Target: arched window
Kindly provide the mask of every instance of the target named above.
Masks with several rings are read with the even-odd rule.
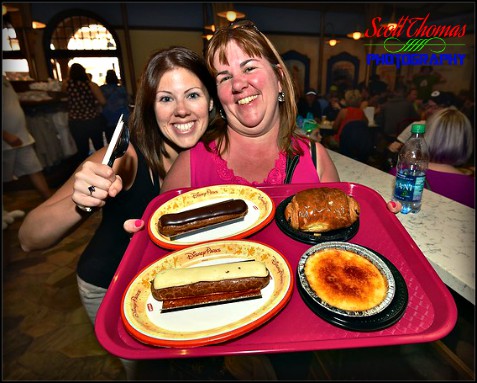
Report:
[[[2,66],[3,72],[10,81],[21,80],[30,80],[28,63],[21,50],[20,43],[17,34],[17,32],[11,23],[8,14],[3,14],[2,33],[2,55],[3,59]]]
[[[92,81],[100,85],[104,84],[107,70],[114,69],[119,79],[123,78],[122,74],[121,55],[117,38],[111,27],[98,16],[84,10],[70,11],[59,14],[50,22],[44,34],[45,54],[48,66],[49,76],[60,81],[67,77],[69,68],[74,63],[80,63],[92,77]]]

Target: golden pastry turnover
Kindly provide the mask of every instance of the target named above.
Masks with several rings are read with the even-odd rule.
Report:
[[[295,195],[285,209],[284,215],[290,226],[296,230],[307,232],[320,233],[349,227],[358,220],[360,212],[360,206],[356,200],[341,190],[336,188],[321,187],[302,190]]]
[[[368,259],[350,251],[341,249],[330,248],[317,251],[309,256],[304,266],[305,277],[310,287],[323,302],[338,309],[349,311],[363,311],[371,309],[380,304],[386,297],[388,289],[388,284],[386,279],[379,269]]]

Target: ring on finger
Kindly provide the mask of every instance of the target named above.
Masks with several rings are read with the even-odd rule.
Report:
[[[95,193],[95,186],[92,185],[88,187],[89,193],[90,191],[90,195],[91,197],[94,191]]]
[[[90,213],[94,210],[90,207],[85,206],[77,204],[76,203],[77,208],[85,212]]]

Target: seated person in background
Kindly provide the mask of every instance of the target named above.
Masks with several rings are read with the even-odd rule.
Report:
[[[388,85],[383,81],[381,80],[379,74],[375,74],[370,77],[370,80],[368,86],[369,92],[371,97],[374,96],[381,96],[385,93],[386,93],[388,89]]]
[[[361,92],[361,102],[360,106],[363,110],[364,109],[368,106],[372,106],[368,104],[371,97],[369,90],[369,89],[363,82],[359,84],[358,85],[357,89]]]
[[[426,120],[427,120],[435,113],[447,107],[454,105],[454,100],[451,93],[447,92],[434,91],[431,96],[427,101],[424,106],[424,110],[422,116],[422,120],[413,122],[403,129],[401,133],[397,137],[388,147],[388,151],[392,152],[397,154],[400,150],[405,142],[408,140],[411,135],[411,127],[413,123],[417,123],[426,124]]]
[[[342,109],[339,98],[337,94],[334,94],[329,96],[329,104],[323,111],[323,115],[325,115],[327,119],[327,120],[332,121],[331,122],[335,120],[340,110]]]
[[[310,112],[317,123],[321,122],[322,111],[320,103],[317,97],[317,93],[315,89],[310,88],[306,91],[305,96],[300,98],[297,105],[298,111],[298,115],[304,118],[308,118]]]
[[[376,95],[369,97],[366,101],[362,101],[360,107],[364,110],[368,107],[374,107],[374,115],[380,114],[381,108],[384,102],[380,98],[380,97]]]
[[[344,127],[347,123],[351,121],[362,120],[367,122],[367,119],[362,108],[360,107],[361,103],[361,92],[356,89],[354,90],[349,90],[345,92],[345,97],[346,107],[341,109],[338,114],[333,124],[333,129],[336,133],[330,141],[330,148],[337,148],[339,145],[339,141],[341,133]]]
[[[416,88],[418,92],[417,98],[420,100],[425,100],[429,98],[434,89],[437,84],[445,82],[445,79],[437,72],[435,72],[432,66],[422,66],[419,72],[414,75],[412,79],[412,83]]]
[[[327,98],[324,94],[320,94],[318,91],[318,94],[317,99],[320,105],[321,109],[322,116],[321,117],[324,115],[324,111],[327,106],[328,108],[329,102]]]
[[[419,116],[422,116],[424,109],[423,102],[416,97],[418,93],[416,88],[410,88],[408,92],[407,93],[406,99],[413,105],[414,109]]]
[[[376,121],[379,126],[382,127],[382,138],[388,143],[393,142],[405,126],[410,122],[420,120],[420,115],[416,112],[412,103],[406,99],[406,89],[402,86],[398,86],[392,95],[382,107],[380,112],[376,116]],[[401,127],[402,121],[408,121],[406,125]],[[388,145],[382,145],[385,147]]]
[[[475,176],[464,173],[458,167],[463,165],[471,158],[473,151],[473,131],[469,120],[464,114],[453,107],[449,107],[438,111],[431,116],[427,122],[426,127],[425,138],[429,148],[430,161],[426,176],[426,188],[434,192],[470,207],[474,209],[475,203]],[[392,168],[390,173],[395,175],[396,169]]]

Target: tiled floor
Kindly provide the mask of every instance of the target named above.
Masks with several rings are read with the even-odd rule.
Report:
[[[2,320],[3,342],[2,379],[7,380],[124,380],[125,376],[120,362],[104,350],[97,342],[93,328],[82,308],[76,286],[75,269],[78,257],[98,224],[99,214],[91,216],[82,226],[56,246],[44,251],[38,251],[26,254],[19,247],[17,235],[21,217],[3,230],[3,305]],[[441,342],[413,345],[359,349],[322,351],[315,353],[305,372],[300,375],[298,363],[306,354],[274,357],[275,368],[280,380],[321,380],[326,379],[349,380],[474,380],[474,306],[458,300],[460,318],[455,330]],[[203,359],[190,364],[188,360],[155,362],[152,369],[142,370],[140,378],[157,380],[159,375],[161,380],[212,380],[231,379],[230,375],[221,370],[220,359],[209,360]],[[29,188],[28,183],[21,180],[14,184],[4,185],[3,202],[7,211],[19,209],[27,212],[41,202],[37,193]],[[49,179],[53,185],[58,182],[58,173],[50,173]],[[460,357],[444,353],[446,345]]]

